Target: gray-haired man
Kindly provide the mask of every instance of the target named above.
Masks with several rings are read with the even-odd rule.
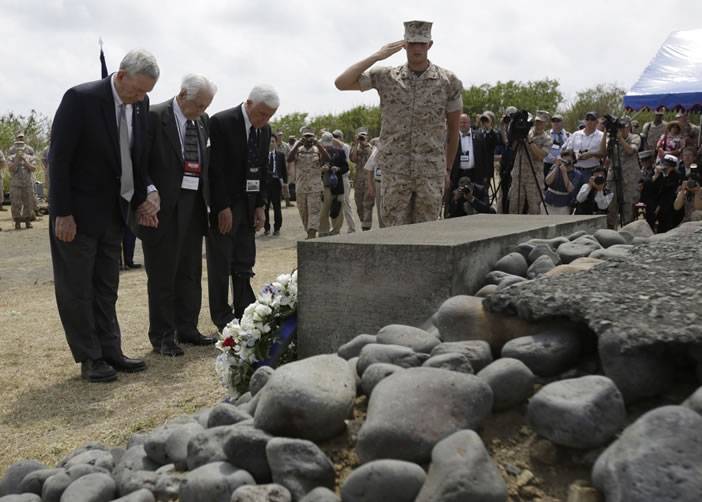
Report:
[[[160,211],[151,220],[158,225],[139,226],[137,234],[142,240],[148,283],[149,309],[149,338],[155,352],[168,356],[179,356],[184,353],[175,341],[197,345],[213,344],[216,339],[201,335],[197,328],[201,302],[202,248],[203,236],[207,235],[207,209],[209,198],[207,146],[208,134],[208,117],[205,113],[217,90],[216,86],[203,75],[189,74],[184,77],[178,95],[162,103],[152,106],[149,114],[148,155],[146,165],[148,176],[153,184],[146,191],[157,190],[160,196]]]
[[[93,382],[115,380],[117,371],[133,372],[145,369],[144,361],[125,357],[121,348],[121,335],[115,309],[119,277],[119,257],[124,224],[136,210],[141,218],[155,217],[159,207],[158,191],[147,194],[135,188],[149,184],[141,164],[145,147],[148,110],[148,94],[155,85],[160,72],[154,56],[144,50],[132,50],[124,57],[117,72],[102,80],[79,85],[68,90],[64,95],[53,121],[50,155],[50,240],[57,305],[68,343],[76,361],[81,363],[81,377]]]

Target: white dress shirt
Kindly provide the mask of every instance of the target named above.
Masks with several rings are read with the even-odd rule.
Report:
[[[120,107],[123,103],[117,92],[114,81],[116,74],[111,75],[111,85],[115,108],[115,113],[118,130],[119,130]],[[129,141],[131,146],[132,140],[132,123],[133,121],[132,116],[133,104],[125,104],[125,110]]]
[[[184,154],[184,143],[186,131],[187,123],[187,119],[183,113],[178,103],[176,98],[173,98],[173,107],[176,124],[181,146],[181,153]]]
[[[247,141],[248,141],[250,129],[252,125],[246,110],[246,106],[243,102],[241,106],[242,110],[242,114],[244,119],[245,125],[245,130]]]

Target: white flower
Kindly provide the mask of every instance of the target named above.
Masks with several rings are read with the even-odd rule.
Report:
[[[255,313],[259,315],[261,319],[262,319],[271,314],[272,310],[268,305],[258,304],[255,308]]]
[[[271,304],[273,300],[273,294],[269,292],[268,292],[261,294],[259,297],[258,302],[263,305],[271,305]]]

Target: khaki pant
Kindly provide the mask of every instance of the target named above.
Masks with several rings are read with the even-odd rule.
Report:
[[[347,224],[348,230],[350,233],[355,231],[355,223],[353,217],[353,211],[351,207],[350,201],[350,197],[345,196],[350,193],[350,187],[349,174],[347,173],[342,176],[344,185],[344,194],[342,202],[342,212]]]
[[[344,218],[343,210],[344,202],[344,194],[336,195],[336,198],[342,203],[342,208],[339,214],[336,218],[331,219],[331,233],[330,230],[330,213],[332,201],[335,196],[331,193],[331,189],[325,186],[320,218],[319,231],[320,236],[328,234],[338,234],[343,224]]]
[[[297,193],[296,198],[298,210],[302,221],[303,226],[306,231],[312,230],[316,231],[319,230],[321,206],[321,192],[308,192],[306,193]]]
[[[438,220],[442,206],[442,200],[444,181],[443,176],[431,177],[412,177],[400,174],[390,173],[384,171],[382,175],[381,187],[382,207],[382,218],[385,225],[393,226]]]
[[[16,222],[25,222],[30,221],[34,218],[35,202],[33,191],[31,187],[21,187],[11,186],[10,190],[11,208],[13,220]]]
[[[534,179],[534,175],[531,171],[530,166],[522,166],[521,173],[517,166],[512,171],[512,183],[509,190],[509,212],[512,214],[521,214],[526,200],[527,207],[527,214],[541,214],[541,204],[542,188],[544,184],[543,173],[543,168],[541,164],[535,163],[534,168],[538,183]]]
[[[361,170],[363,172],[356,176],[354,187],[354,198],[357,209],[357,213],[361,222],[362,229],[370,229],[372,226],[373,217],[372,212],[374,204],[374,199],[368,195],[367,183],[368,185],[367,171]]]

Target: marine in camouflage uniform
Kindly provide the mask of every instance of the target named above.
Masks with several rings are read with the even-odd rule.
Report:
[[[3,172],[6,166],[6,159],[1,149],[0,152],[0,211],[4,211],[6,210],[2,207],[4,202],[4,179]]]
[[[373,148],[368,141],[366,130],[360,130],[357,135],[357,138],[352,147],[350,155],[350,160],[356,164],[356,169],[354,183],[354,197],[359,218],[363,231],[371,230],[373,219],[372,213],[374,204],[374,198],[369,194],[368,187],[369,180],[368,174],[364,168]]]
[[[663,111],[656,111],[654,116],[656,116],[654,121],[645,123],[642,129],[642,136],[647,150],[655,150],[658,141],[665,132],[667,126],[666,122],[662,120],[663,115]],[[660,120],[660,123],[656,124],[656,120]]]
[[[639,185],[642,175],[640,167],[638,154],[641,144],[641,137],[630,132],[630,125],[622,130],[620,141],[619,139],[622,177],[623,203],[623,221],[624,225],[634,221],[634,206],[639,200],[641,195]],[[608,208],[607,223],[609,228],[616,228],[619,224],[619,207],[614,172],[610,166],[607,188],[615,195]],[[604,139],[603,144],[610,140]],[[623,119],[628,123],[628,119]]]
[[[321,175],[322,156],[314,138],[314,132],[308,128],[303,128],[302,133],[303,137],[291,150],[287,160],[296,164],[296,201],[303,226],[307,233],[309,238],[314,238],[319,228],[323,187]]]
[[[36,202],[34,196],[33,186],[34,182],[33,174],[36,168],[33,149],[24,143],[23,139],[23,135],[18,135],[16,141],[8,150],[8,160],[11,177],[10,184],[10,193],[12,217],[15,223],[15,228],[19,230],[21,222],[25,222],[26,228],[32,228],[31,222],[35,217],[35,212]]]
[[[515,154],[514,162],[511,172],[512,182],[508,193],[510,214],[521,214],[526,201],[527,207],[527,214],[541,214],[543,187],[544,187],[543,160],[550,151],[552,144],[551,136],[545,130],[546,117],[539,114],[534,119],[534,127],[529,131],[526,143],[531,161],[531,165],[523,147],[512,147]]]
[[[458,121],[462,108],[462,83],[452,72],[432,64],[426,56],[431,44],[431,23],[420,21],[405,22],[405,36],[403,41],[388,44],[371,56],[352,66],[337,78],[336,85],[341,90],[368,90],[374,87],[379,93],[382,118],[380,140],[383,148],[379,150],[377,162],[383,167],[381,189],[383,202],[382,213],[385,224],[391,226],[435,220],[439,217],[447,174],[458,148]],[[368,70],[374,63],[390,56],[402,48],[406,49],[408,63],[398,67],[375,67]]]

